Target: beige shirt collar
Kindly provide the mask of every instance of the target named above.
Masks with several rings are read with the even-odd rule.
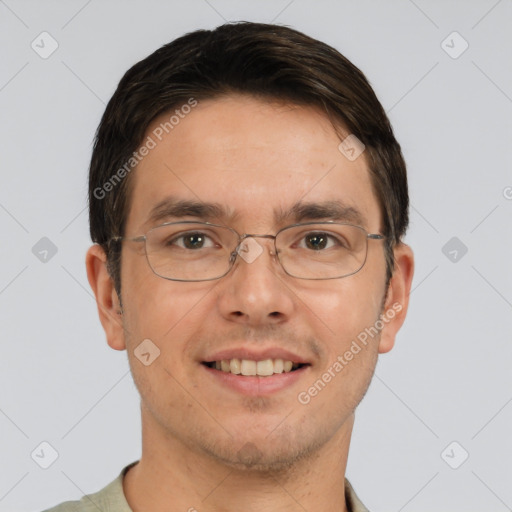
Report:
[[[82,497],[79,510],[85,512],[101,510],[112,512],[133,512],[126,500],[123,489],[123,478],[129,468],[138,463],[138,460],[123,468],[117,478],[101,490],[96,493]],[[367,508],[364,506],[357,496],[348,480],[345,478],[345,494],[348,512],[368,512]],[[66,508],[66,505],[72,503],[68,502],[45,512],[65,512],[68,510],[77,510],[74,508]]]

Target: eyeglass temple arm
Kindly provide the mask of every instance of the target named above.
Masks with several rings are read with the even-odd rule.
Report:
[[[116,242],[126,240],[137,242],[140,242],[145,241],[146,237],[145,235],[141,235],[136,237],[131,237],[115,236],[111,238],[110,238],[109,242]]]

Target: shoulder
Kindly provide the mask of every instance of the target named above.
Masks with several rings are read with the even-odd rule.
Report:
[[[349,481],[345,478],[345,496],[347,507],[348,512],[369,512],[368,510],[360,500],[358,497]]]
[[[53,507],[42,512],[74,512],[83,511],[87,510],[81,507],[81,500],[79,501],[70,501],[64,502],[54,507]]]
[[[85,495],[78,501],[67,501],[59,504],[49,509],[44,510],[43,512],[96,512],[100,511],[111,512],[132,512],[126,500],[123,490],[123,479],[124,475],[129,468],[139,461],[135,461],[124,468],[115,480],[114,480],[105,487],[96,493]]]

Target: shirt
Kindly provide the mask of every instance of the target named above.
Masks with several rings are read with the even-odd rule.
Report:
[[[133,512],[126,500],[123,489],[123,478],[129,468],[138,463],[137,460],[124,468],[116,479],[99,491],[95,493],[83,496],[79,501],[67,501],[42,512]],[[367,508],[361,503],[348,480],[345,478],[345,495],[348,512],[369,512]]]

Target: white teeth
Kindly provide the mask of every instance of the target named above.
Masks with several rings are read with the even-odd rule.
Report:
[[[216,361],[210,365],[216,369],[221,371],[238,375],[251,376],[270,376],[274,374],[287,373],[299,367],[299,363],[294,363],[290,360],[276,359],[269,359],[258,361],[234,358],[229,360]]]
[[[282,373],[284,370],[284,364],[282,359],[276,359],[274,362],[274,373]]]
[[[247,376],[252,376],[256,375],[257,371],[257,369],[256,362],[251,360],[242,360],[241,363],[241,374]]]
[[[268,360],[258,361],[256,365],[256,373],[261,376],[268,376],[273,375],[274,371],[274,367],[273,362],[271,359],[266,359]]]
[[[241,374],[241,363],[239,359],[231,359],[230,362],[230,369],[231,373],[236,374]]]

